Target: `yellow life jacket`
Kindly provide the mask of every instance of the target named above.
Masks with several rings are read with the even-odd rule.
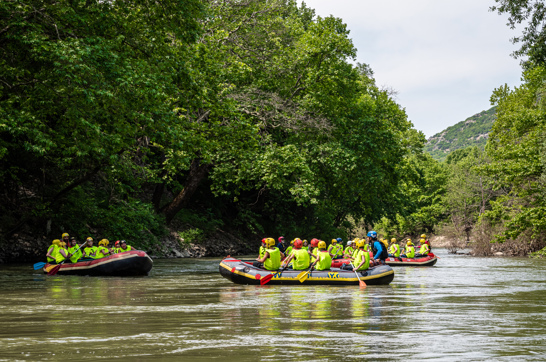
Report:
[[[420,254],[424,255],[429,253],[429,248],[427,244],[422,244],[424,245],[421,245],[419,252]]]
[[[362,250],[358,249],[356,252],[355,260],[353,265],[355,266],[353,267],[357,267],[362,263],[363,259],[365,261],[363,265],[359,268],[357,269],[358,271],[365,270],[369,268],[370,258],[369,252]]]
[[[294,271],[295,270],[304,270],[308,268],[309,268],[310,262],[310,257],[307,251],[308,250],[299,249],[295,249],[293,250],[294,258],[292,263]]]
[[[332,259],[328,251],[319,251],[318,256],[319,260],[315,266],[316,271],[317,270],[327,270],[331,269]]]
[[[409,258],[414,258],[415,254],[415,248],[412,246],[406,246],[406,257]]]
[[[277,270],[279,269],[281,264],[280,251],[276,246],[274,249],[269,249],[265,250],[269,253],[269,258],[267,258],[264,262],[264,268],[268,270]]]
[[[85,247],[83,253],[83,257],[86,258],[91,258],[95,259],[99,257],[97,257],[98,248],[95,246],[91,246],[93,247]]]
[[[68,252],[69,254],[73,254],[70,258],[70,260],[72,263],[76,263],[82,256],[82,251],[80,250],[78,245],[76,245],[76,246],[68,248]]]
[[[394,255],[395,257],[399,257],[400,255],[400,249],[398,244],[392,244],[390,248],[389,249],[389,253]]]
[[[56,259],[55,257],[57,252],[59,248],[59,246],[57,245],[50,245],[50,247],[48,249],[47,254],[49,254],[53,256],[54,257],[49,257],[48,255],[47,260],[48,262],[52,262],[56,261]]]
[[[109,249],[103,246],[99,246],[97,249],[96,258],[103,258],[109,255]]]
[[[126,249],[122,249],[121,247],[117,250],[119,250],[119,253],[130,251],[132,250],[132,247],[128,245],[126,245]]]
[[[55,259],[57,264],[61,263],[64,259],[65,261],[65,255],[64,257],[61,253],[61,251],[62,249],[67,256],[67,251],[65,248],[59,247],[58,247],[56,251],[54,253]]]

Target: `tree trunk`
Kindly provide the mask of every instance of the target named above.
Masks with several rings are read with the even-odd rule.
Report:
[[[189,174],[183,188],[168,205],[164,208],[163,212],[165,216],[167,224],[169,224],[177,213],[186,206],[194,193],[201,182],[206,176],[209,170],[210,166],[209,164],[201,164],[200,159],[194,159],[191,165]]]

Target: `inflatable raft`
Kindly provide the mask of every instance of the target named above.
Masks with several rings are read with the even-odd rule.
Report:
[[[330,270],[320,271],[314,270],[308,273],[302,284],[297,277],[302,271],[287,269],[283,271],[270,271],[263,269],[254,267],[251,261],[243,261],[228,257],[220,262],[219,269],[221,275],[226,278],[237,284],[247,284],[260,285],[260,279],[270,274],[273,275],[272,279],[266,284],[271,285],[359,285],[359,281],[355,272],[336,268]],[[384,265],[373,267],[364,271],[358,272],[360,279],[364,281],[367,285],[387,285],[394,279],[394,272],[390,266]]]
[[[435,265],[437,261],[437,257],[433,253],[429,253],[429,254],[425,256],[421,256],[413,258],[407,258],[403,257],[399,258],[391,257],[387,258],[386,261],[387,265],[392,266],[431,266]]]
[[[104,276],[138,276],[147,275],[152,268],[153,262],[151,258],[143,251],[130,251],[112,255],[104,258],[89,260],[78,261],[77,263],[63,263],[57,273],[59,275]],[[46,273],[57,264],[46,264],[42,270]]]
[[[430,253],[426,256],[411,258],[398,258],[390,257],[385,260],[386,264],[390,266],[433,266],[437,261],[437,257],[432,253]],[[348,259],[336,259],[332,261],[332,267],[338,268],[345,264],[349,264],[350,260]]]

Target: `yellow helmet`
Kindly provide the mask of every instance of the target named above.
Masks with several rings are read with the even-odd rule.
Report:
[[[419,237],[427,239],[425,238],[427,237],[426,234],[423,234]]]
[[[265,242],[267,248],[268,247],[273,247],[275,244],[275,240],[272,238],[267,238]]]
[[[332,239],[331,242],[331,244],[336,244],[337,242],[337,240],[336,239]]]
[[[56,239],[52,241],[52,245],[55,245],[60,246],[61,241],[58,239]]]
[[[326,243],[323,241],[319,241],[318,246],[319,249],[325,249],[326,247]]]
[[[62,247],[66,247],[66,242],[62,241],[60,243],[61,248]]]
[[[408,239],[406,245],[408,245],[413,246],[414,245],[411,240],[412,239]]]
[[[88,241],[93,241],[93,238],[91,237],[87,237],[86,239],[86,243]]]
[[[294,239],[290,241],[290,245],[294,245],[294,243],[296,239]]]
[[[425,243],[427,241],[423,238],[421,238],[420,241],[421,244]]]
[[[392,245],[393,244],[397,242],[396,238],[392,238],[391,241]]]
[[[356,238],[352,241],[355,243],[356,243],[361,239],[357,238]]]
[[[62,238],[66,237],[64,236],[69,237],[69,234],[67,233],[63,233],[62,236]]]
[[[358,239],[356,242],[357,249],[358,248],[365,247],[366,243],[364,240],[362,240]]]

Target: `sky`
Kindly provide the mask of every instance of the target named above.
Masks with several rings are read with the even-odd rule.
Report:
[[[509,54],[518,49],[518,44],[512,44],[510,39],[519,35],[518,30],[512,30],[506,25],[508,16],[489,11],[490,6],[496,4],[493,0],[305,0],[306,6],[315,9],[317,15],[323,17],[331,15],[342,19],[350,31],[349,35],[358,51],[356,61],[371,65],[378,87],[396,90],[395,99],[405,110],[416,129],[421,130],[428,138],[450,126],[491,107],[489,99],[494,89],[505,84],[512,88],[521,84],[521,74],[520,59],[515,59]]]

